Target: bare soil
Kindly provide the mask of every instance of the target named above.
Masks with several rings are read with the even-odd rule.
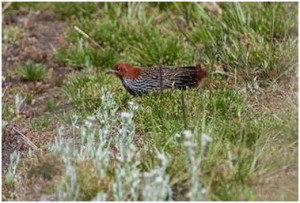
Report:
[[[21,92],[26,98],[26,102],[19,115],[8,123],[5,129],[4,137],[2,135],[2,171],[3,183],[5,173],[10,160],[10,155],[14,150],[23,151],[27,151],[31,146],[24,139],[25,136],[38,147],[45,147],[53,138],[55,134],[56,123],[51,122],[45,131],[37,132],[32,127],[31,123],[34,118],[44,115],[53,119],[57,115],[62,113],[68,108],[68,104],[61,91],[60,87],[63,83],[64,77],[75,70],[68,67],[62,67],[57,64],[54,57],[54,53],[55,49],[61,46],[65,43],[64,32],[66,25],[65,23],[55,18],[54,14],[44,11],[37,12],[20,10],[11,15],[4,16],[3,23],[3,28],[7,28],[11,26],[18,29],[21,34],[20,38],[12,42],[2,42],[2,88],[7,90],[2,101],[13,105],[16,92]],[[29,82],[23,81],[15,74],[14,69],[17,64],[24,64],[29,60],[47,65],[47,76],[42,81],[36,82]],[[57,102],[56,108],[49,112],[43,108],[44,102],[53,97]],[[2,188],[3,200],[7,200],[10,198],[7,191],[7,189],[4,185]]]

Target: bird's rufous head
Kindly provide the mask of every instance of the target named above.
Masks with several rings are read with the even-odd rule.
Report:
[[[118,63],[113,66],[112,69],[110,69],[105,73],[109,74],[113,74],[118,77],[121,78],[126,77],[132,79],[134,79],[138,77],[141,71],[142,70],[138,67],[134,67],[126,63],[121,63],[123,62],[119,63]]]

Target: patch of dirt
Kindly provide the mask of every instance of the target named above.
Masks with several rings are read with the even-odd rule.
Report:
[[[21,39],[9,44],[3,43],[3,69],[4,73],[7,69],[13,68],[11,67],[16,63],[25,62],[29,60],[32,60],[36,62],[42,62],[47,64],[51,67],[58,67],[53,58],[53,48],[60,44],[63,44],[65,40],[62,34],[65,27],[65,23],[60,21],[56,20],[53,14],[44,11],[38,12],[20,11],[4,18],[3,27],[14,26],[18,28],[21,32]]]
[[[275,200],[290,201],[298,201],[298,165],[296,161],[293,161],[288,164],[282,165],[275,171],[268,173],[258,178],[258,182],[254,183],[254,187],[256,191],[260,194],[262,201],[271,201]],[[267,108],[271,112],[275,112],[278,114],[289,115],[293,120],[298,109],[298,76],[296,70],[292,70],[284,76],[280,82],[280,86],[274,89],[271,88],[266,91],[260,101],[258,110]],[[294,158],[298,161],[298,141],[296,140],[293,144],[289,144],[289,156]],[[275,146],[279,149],[283,148],[285,144],[280,140],[274,139],[273,141]],[[282,154],[281,159],[285,160],[285,156]],[[298,116],[296,116],[295,124],[296,122],[297,124]],[[278,150],[278,154],[282,153],[281,150]],[[294,131],[296,136],[298,129]],[[286,140],[290,138],[284,137],[283,139]],[[285,137],[285,134],[281,135]]]
[[[298,199],[298,167],[295,163],[294,165],[284,166],[282,167],[278,170],[265,177],[260,178],[260,180],[256,185],[257,191],[261,194],[262,200],[263,201],[270,201],[275,200],[282,199],[282,201],[297,201]],[[282,196],[279,195],[281,194]]]
[[[20,134],[15,129],[20,132],[39,148],[44,147],[54,139],[56,124],[54,123],[49,126],[46,131],[40,132],[36,132],[32,129],[31,124],[32,119],[39,115],[45,115],[56,121],[53,116],[68,110],[68,103],[62,94],[60,86],[61,86],[66,75],[75,71],[75,70],[69,67],[60,67],[56,62],[54,56],[54,49],[60,47],[65,43],[64,34],[66,23],[56,19],[54,14],[47,11],[25,11],[21,9],[5,16],[3,20],[3,28],[7,28],[11,26],[19,29],[21,35],[16,41],[3,41],[2,44],[2,88],[8,90],[4,97],[2,102],[9,104],[13,107],[16,92],[18,92],[25,96],[31,95],[32,98],[26,98],[26,103],[21,112],[18,118],[8,122],[8,124],[5,129],[5,134],[2,138],[2,177],[4,178],[10,159],[10,155],[14,150],[23,151],[27,151],[30,147],[24,140]],[[16,64],[24,64],[30,60],[39,63],[45,64],[47,68],[47,76],[41,82],[26,82],[17,77],[14,71]],[[53,99],[58,103],[53,111],[47,111],[42,107],[48,99]],[[4,185],[2,188],[2,198],[8,199],[9,194]],[[6,77],[8,73],[11,77]]]
[[[17,184],[17,188],[18,200],[23,201],[53,201],[57,199],[55,192],[56,188],[55,188],[53,183],[58,183],[61,179],[63,164],[59,157],[54,154],[49,154],[46,152],[39,155],[31,159],[27,159],[24,163],[24,167],[22,167],[23,173],[28,175],[26,177],[21,179]]]

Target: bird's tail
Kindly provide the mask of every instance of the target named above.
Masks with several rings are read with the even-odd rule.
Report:
[[[204,78],[207,77],[207,72],[201,65],[197,65],[196,67],[197,73],[197,80],[199,84],[201,81],[203,81]]]

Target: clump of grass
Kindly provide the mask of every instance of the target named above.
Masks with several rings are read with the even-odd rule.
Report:
[[[130,60],[144,66],[153,66],[153,64],[173,65],[184,65],[193,64],[195,56],[196,51],[191,47],[183,42],[179,41],[181,40],[175,36],[169,35],[165,35],[157,29],[152,29],[140,28],[144,31],[138,35],[139,39],[129,45],[125,52],[128,53]]]
[[[256,4],[238,3],[232,4],[222,4],[225,11],[221,18],[205,10],[198,4],[192,7],[188,7],[188,18],[194,22],[190,30],[184,31],[190,42],[194,44],[200,44],[204,46],[202,59],[213,66],[215,64],[220,64],[227,69],[230,78],[234,78],[239,84],[250,81],[256,80],[260,86],[267,86],[271,84],[270,81],[274,81],[278,75],[287,71],[289,67],[285,64],[292,64],[297,61],[292,53],[296,45],[294,40],[289,37],[294,34],[291,29],[294,23],[289,21],[293,18],[289,15],[284,16],[289,24],[289,28],[281,29],[287,25],[281,20],[277,19],[280,15],[276,12],[287,12],[286,6],[276,3],[272,4],[258,3]],[[178,9],[184,15],[183,10]]]
[[[117,59],[117,53],[113,50],[109,48],[107,48],[103,50],[90,47],[86,46],[87,41],[86,43],[82,38],[78,38],[76,42],[69,47],[68,50],[62,49],[57,50],[55,53],[55,57],[58,63],[62,64],[60,65],[65,65],[70,66],[81,69],[84,68],[93,68],[106,69],[110,67],[116,63]]]
[[[22,79],[26,81],[39,81],[43,79],[43,78],[46,74],[46,66],[42,64],[38,64],[31,61],[29,61],[24,64],[24,65],[19,64],[16,68],[15,70],[16,72],[20,77]]]
[[[20,116],[21,111],[24,107],[26,99],[23,95],[17,92],[14,97],[14,103],[12,103],[8,100],[5,97],[7,91],[11,91],[12,90],[8,90],[8,87],[3,90],[2,95],[2,132],[4,136],[6,133],[6,127],[9,123],[9,122],[15,118]],[[12,91],[14,91],[13,89]]]
[[[10,108],[8,104],[4,101],[4,97],[6,92],[8,88],[4,88],[6,89],[3,89],[2,96],[2,132],[4,136],[5,134],[6,125],[8,124],[8,120],[9,122],[13,117],[13,112],[12,108]]]
[[[29,178],[36,177],[41,177],[49,181],[53,179],[55,175],[60,175],[62,172],[62,164],[58,157],[57,157],[54,155],[49,153],[42,156],[36,157],[36,155],[32,152],[29,151],[29,156],[33,161],[28,172],[28,176]]]
[[[75,18],[79,18],[79,19],[84,17],[87,18],[91,18],[96,14],[94,13],[98,11],[103,7],[104,3],[105,2],[92,2],[94,3],[88,2],[78,2],[80,3],[71,2],[65,3],[67,2],[62,2],[55,4],[51,4],[50,7],[55,13],[57,13],[59,18],[65,20],[71,20]]]
[[[58,104],[57,105],[57,100],[53,98],[50,98],[46,100],[44,104],[44,109],[47,111],[51,111],[55,109],[56,108]]]
[[[115,92],[119,92],[116,95],[116,100],[121,106],[125,106],[131,96],[123,90],[120,82],[117,78],[109,77],[104,73],[102,73],[97,76],[87,73],[82,73],[82,74],[74,76],[67,78],[63,87],[64,92],[70,99],[72,103],[75,108],[80,110],[84,110],[84,112],[89,112],[95,109],[101,105],[101,89],[104,85],[108,85],[112,83],[119,83],[119,86],[110,86]]]
[[[99,89],[101,88],[103,81],[104,83],[103,78],[99,78],[85,74],[75,77],[70,77],[66,82],[64,86],[64,90],[67,95],[72,101],[74,105],[78,109],[90,110],[94,109],[101,104],[100,96],[100,92]]]
[[[3,29],[2,36],[3,41],[6,42],[10,43],[13,42],[17,42],[19,38],[20,40],[21,34],[20,30],[16,27],[9,26],[9,27]]]
[[[90,201],[97,197],[98,194],[99,196],[100,191],[104,192],[105,191],[109,191],[107,192],[108,194],[110,189],[109,186],[112,177],[110,176],[104,177],[99,175],[97,168],[94,164],[89,161],[84,161],[86,162],[80,162],[75,165],[75,168],[77,176],[77,182],[79,186],[80,184],[80,190],[77,198],[83,201]],[[105,198],[104,201],[109,199],[103,195],[100,195]],[[84,165],[86,167],[81,167]]]
[[[31,124],[32,128],[36,131],[42,131],[46,130],[51,123],[51,118],[50,118],[47,116],[40,116],[32,120]]]
[[[73,66],[88,67],[89,64],[95,67],[100,66],[109,67],[119,60],[123,60],[146,66],[160,63],[166,65],[182,65],[194,63],[197,51],[187,43],[182,40],[180,36],[165,32],[168,28],[167,26],[160,28],[150,25],[155,23],[155,16],[160,14],[165,22],[167,19],[166,15],[159,13],[159,9],[146,4],[133,3],[127,5],[129,15],[125,15],[119,11],[126,10],[126,4],[121,3],[113,7],[109,4],[101,10],[100,15],[107,19],[107,15],[111,16],[110,21],[96,21],[95,24],[90,24],[88,18],[74,23],[85,32],[103,48],[95,51],[93,48],[85,46],[82,39],[82,36],[73,29],[69,30],[70,40],[70,46],[67,50],[63,49],[57,52],[56,56],[58,61],[63,64],[72,64]],[[145,11],[150,8],[155,14],[150,15]]]
[[[170,136],[184,129],[181,105],[181,91],[167,91],[162,95],[154,93],[150,96],[137,98],[137,100],[140,104],[140,109],[138,110],[136,119],[138,123],[137,125],[140,131],[145,133],[150,131],[155,132],[156,136],[154,138],[157,147],[165,144],[169,138],[168,136],[161,136],[167,132]],[[190,126],[199,126],[203,120],[203,116],[207,115],[208,123],[212,119],[224,120],[230,115],[231,118],[238,118],[242,110],[242,96],[236,89],[220,88],[219,90],[213,91],[206,90],[206,91],[200,93],[201,90],[193,89],[185,91],[186,105],[188,110],[187,115],[187,121]],[[149,118],[154,121],[149,122]],[[193,115],[199,115],[196,117]]]

